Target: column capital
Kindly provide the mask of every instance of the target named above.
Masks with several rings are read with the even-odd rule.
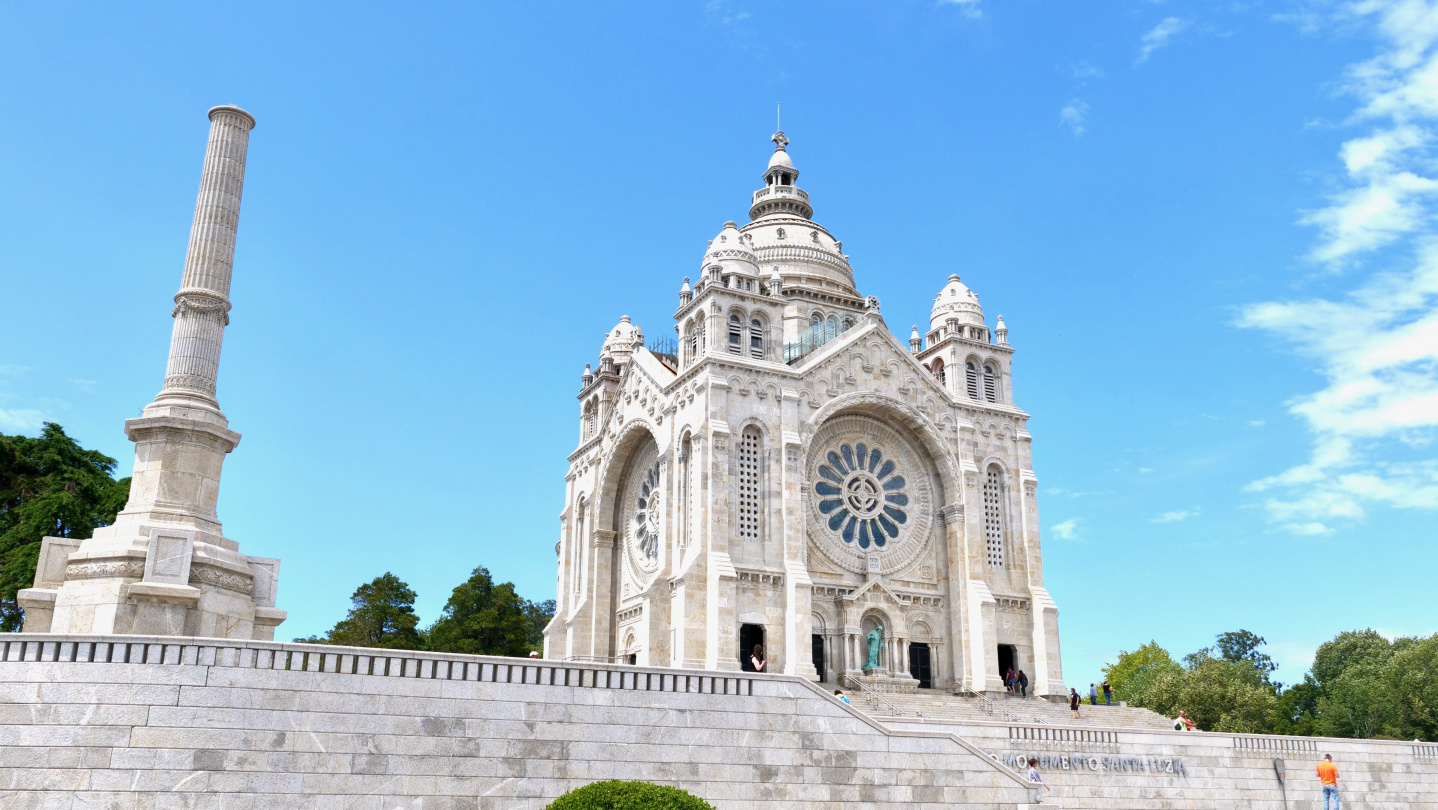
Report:
[[[962,523],[964,518],[965,510],[964,504],[960,502],[956,502],[944,505],[940,509],[940,513],[942,518],[947,525],[957,525]]]
[[[595,546],[599,548],[612,548],[615,544],[617,534],[614,530],[596,529],[593,532]]]

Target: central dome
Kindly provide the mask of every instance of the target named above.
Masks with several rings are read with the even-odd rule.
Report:
[[[982,326],[984,322],[983,314],[976,294],[962,283],[959,274],[950,275],[948,282],[936,297],[931,313],[931,329],[941,329],[949,319],[956,319],[963,324]]]

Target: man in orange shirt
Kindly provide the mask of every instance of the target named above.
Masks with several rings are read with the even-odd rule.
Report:
[[[1338,770],[1332,759],[1331,754],[1325,754],[1323,761],[1318,764],[1316,770],[1322,786],[1324,810],[1330,810],[1330,796],[1332,801],[1331,810],[1340,810],[1340,803],[1337,783],[1338,777]]]

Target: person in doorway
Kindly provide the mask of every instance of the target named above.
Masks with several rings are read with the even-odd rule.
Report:
[[[1027,697],[1027,687],[1029,684],[1029,679],[1021,668],[1018,672],[1016,683],[1021,697]]]
[[[1038,769],[1038,761],[1035,757],[1028,760],[1028,766],[1027,781],[1031,783],[1035,783],[1043,786],[1045,790],[1051,792],[1051,790],[1043,781]]]
[[[1316,771],[1321,783],[1324,810],[1340,810],[1340,801],[1338,787],[1338,770],[1332,759],[1331,754],[1325,754],[1323,759],[1317,766]]]
[[[763,649],[762,645],[756,644],[753,648],[751,655],[751,664],[754,672],[764,672],[766,662],[763,655]]]
[[[1006,691],[1013,695],[1015,691],[1016,674],[1012,666],[1006,671],[1005,680]]]
[[[850,701],[847,697],[841,690],[835,689],[833,693],[837,699],[845,703],[846,704],[850,704]]]
[[[1080,719],[1080,712],[1079,708],[1081,704],[1081,698],[1074,687],[1070,689],[1069,703],[1073,719]]]
[[[1090,705],[1095,706],[1097,705],[1098,690],[1095,684],[1091,683],[1089,693],[1090,701]]]
[[[1105,700],[1106,705],[1112,706],[1112,687],[1106,679],[1101,685],[1102,690]]]

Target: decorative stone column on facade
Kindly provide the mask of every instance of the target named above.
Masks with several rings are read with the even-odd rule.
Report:
[[[965,546],[965,510],[962,503],[956,502],[942,506],[940,511],[945,533],[948,562],[948,615],[952,640],[951,659],[946,668],[956,680],[966,680],[969,669],[965,652],[967,646],[968,632],[964,622],[967,612],[966,584],[968,579],[967,552]]]
[[[280,561],[242,555],[236,542],[225,537],[216,511],[223,460],[241,440],[218,407],[216,388],[224,328],[229,324],[229,297],[249,135],[255,120],[239,107],[221,106],[209,111],[211,126],[182,281],[174,300],[172,338],[163,389],[139,418],[126,421],[124,430],[137,447],[129,500],[112,525],[99,529],[71,554],[60,544],[48,544],[54,554],[66,554],[65,579],[48,595],[39,587],[37,596],[53,599],[54,609],[47,627],[27,621],[26,630],[77,633],[139,633],[268,639],[286,615],[273,607]]]
[[[615,649],[612,637],[612,627],[614,619],[614,597],[613,593],[614,563],[617,532],[605,529],[595,529],[591,531],[593,537],[590,582],[591,604],[587,605],[590,622],[590,629],[587,650],[582,654],[597,658],[606,658],[614,654]]]
[[[807,539],[804,530],[802,457],[803,447],[800,434],[802,417],[799,412],[799,398],[797,389],[787,388],[780,392],[780,429],[781,508],[785,566],[785,644],[784,673],[818,680],[818,672],[812,661],[812,583],[804,557]]]

